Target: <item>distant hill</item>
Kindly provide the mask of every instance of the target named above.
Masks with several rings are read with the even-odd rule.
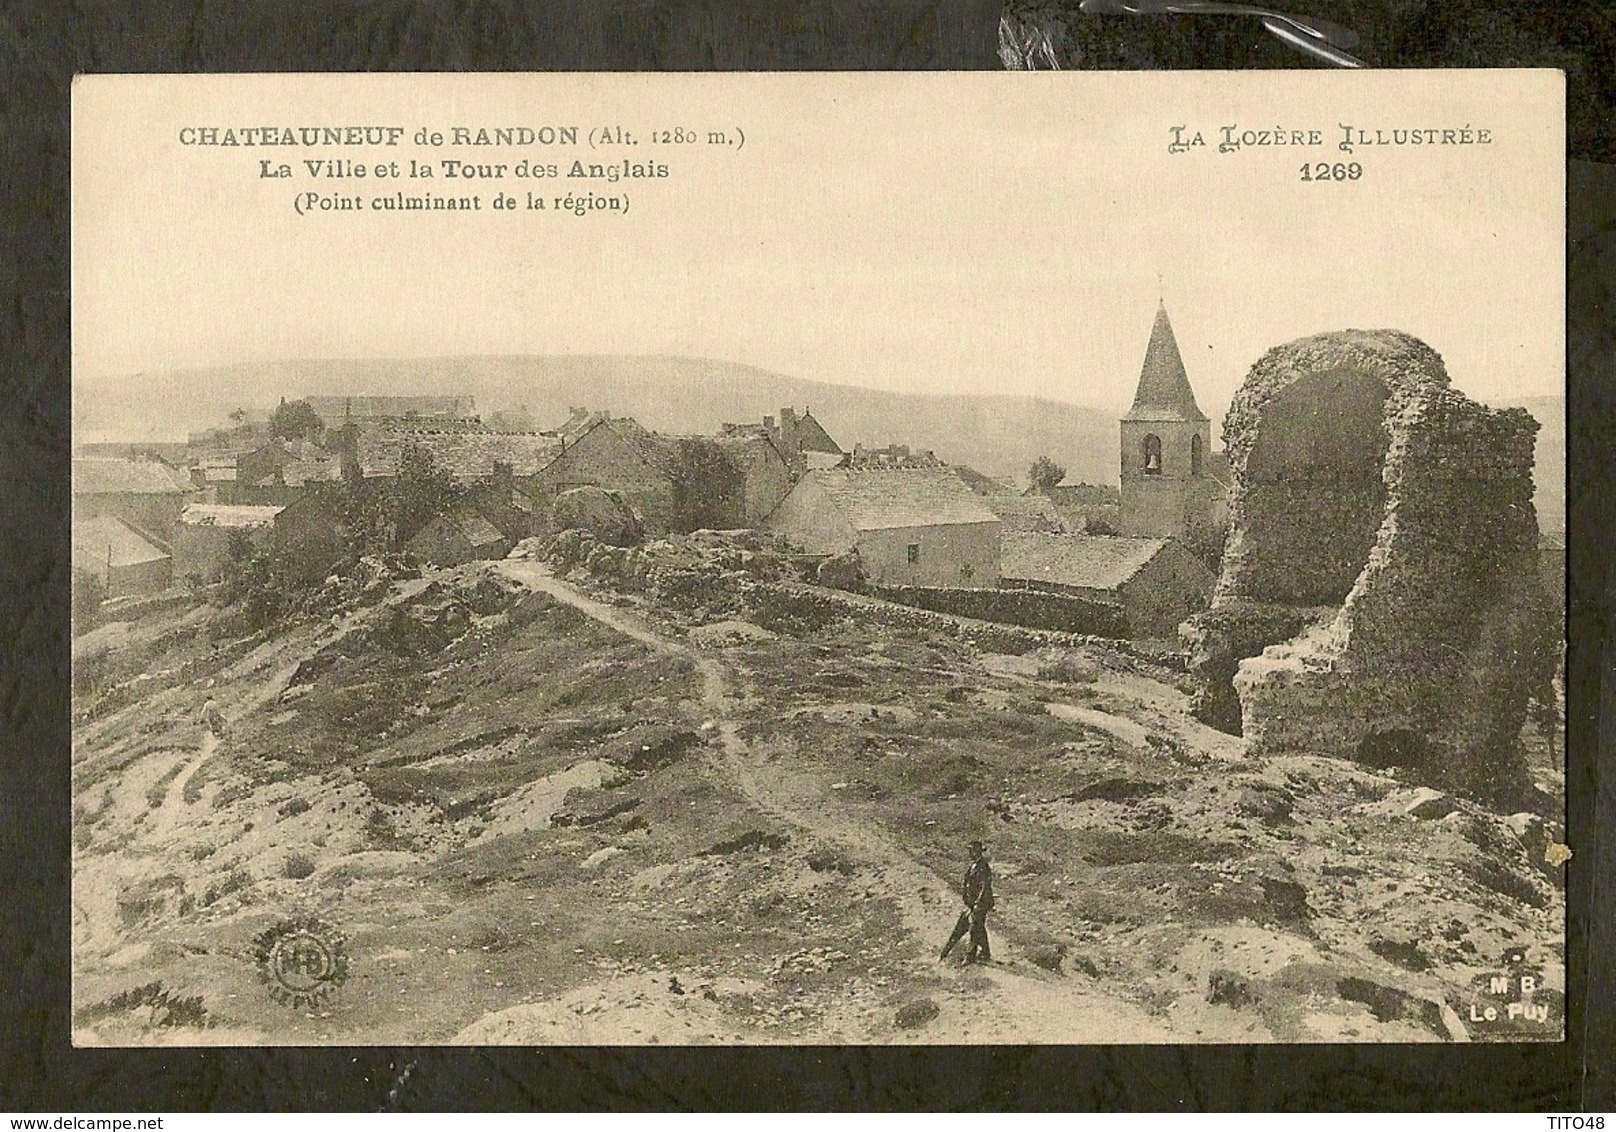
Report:
[[[74,420],[79,436],[147,436],[155,424],[171,435],[219,425],[234,408],[267,410],[282,396],[373,393],[472,394],[481,413],[524,405],[541,428],[559,425],[575,405],[634,417],[651,429],[673,433],[709,433],[725,422],[757,421],[786,407],[809,408],[841,446],[906,444],[994,476],[1025,477],[1028,466],[1042,454],[1067,467],[1069,481],[1117,482],[1117,409],[1105,410],[1022,396],[901,394],[797,378],[741,364],[675,357],[560,356],[382,360],[323,360],[244,365],[133,379],[120,389],[77,397]]]
[[[483,414],[524,405],[541,428],[559,425],[576,405],[635,417],[649,428],[672,433],[709,433],[725,422],[755,421],[784,407],[809,408],[841,446],[907,444],[993,476],[1023,479],[1032,460],[1044,454],[1067,468],[1067,482],[1117,483],[1119,408],[1103,409],[1023,396],[901,394],[799,378],[737,363],[675,357],[541,356],[297,361],[243,365],[135,378],[115,389],[75,394],[75,433],[90,438],[170,436],[221,424],[236,407],[265,414],[281,396],[376,393],[471,394]],[[1535,504],[1543,531],[1564,531],[1565,402],[1562,395],[1497,402],[1525,407],[1542,425],[1537,441]]]

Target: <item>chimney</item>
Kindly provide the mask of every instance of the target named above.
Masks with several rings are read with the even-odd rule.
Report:
[[[789,459],[801,453],[801,441],[797,418],[794,409],[790,407],[784,407],[780,410],[781,418],[781,427],[779,437],[780,445]]]

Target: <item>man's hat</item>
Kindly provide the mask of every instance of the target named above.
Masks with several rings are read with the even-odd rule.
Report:
[[[985,851],[985,844],[980,840],[973,840],[968,843],[968,848],[974,851]]]

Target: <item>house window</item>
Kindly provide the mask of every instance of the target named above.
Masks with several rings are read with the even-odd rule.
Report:
[[[1191,476],[1196,477],[1203,475],[1203,449],[1201,437],[1197,434],[1191,439]]]
[[[1148,434],[1143,439],[1142,445],[1143,467],[1144,475],[1162,475],[1162,443],[1160,437],[1154,434]]]
[[[920,548],[919,544],[908,544],[907,549],[907,562],[910,564],[918,564],[920,556]]]

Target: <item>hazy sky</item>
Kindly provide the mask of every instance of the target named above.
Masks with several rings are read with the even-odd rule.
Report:
[[[1456,385],[1485,401],[1560,392],[1563,386],[1563,106],[1557,73],[1437,71],[1128,74],[88,77],[74,85],[74,381],[81,392],[157,371],[302,357],[605,353],[714,356],[818,380],[915,391],[1025,393],[1109,408],[1130,401],[1158,297],[1165,299],[1202,408],[1217,414],[1264,349],[1318,330],[1390,326],[1416,333],[1443,354]],[[557,164],[560,178],[489,181],[310,179],[302,162],[330,158],[367,163],[455,160]],[[235,147],[180,145],[183,127],[352,125],[402,126],[399,147]],[[294,212],[293,199],[305,193],[482,195],[481,212]],[[410,144],[417,128],[578,126],[580,145],[422,148]],[[1364,129],[1486,128],[1491,144],[1337,148],[1343,123]],[[491,210],[494,193],[628,195],[628,215]],[[1223,127],[1321,131],[1325,145],[1216,151]],[[665,163],[667,178],[600,183],[565,178],[572,161]],[[1302,161],[1360,161],[1359,180],[1303,183]],[[613,124],[640,135],[639,146],[589,149],[589,130]],[[1202,132],[1206,147],[1169,155],[1171,125]],[[651,144],[652,129],[695,129],[697,144]],[[738,128],[745,146],[708,146],[705,132]],[[264,159],[294,166],[290,180],[259,177]]]

